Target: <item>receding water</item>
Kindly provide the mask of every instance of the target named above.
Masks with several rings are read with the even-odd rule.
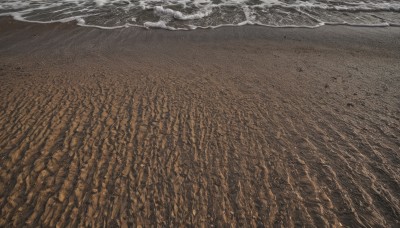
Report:
[[[77,21],[78,25],[106,28],[116,28],[133,26],[148,27],[157,27],[171,29],[187,29],[217,27],[227,25],[237,25],[254,24],[279,27],[316,27],[326,24],[342,24],[366,26],[400,26],[400,1],[388,0],[348,0],[344,1],[334,0],[314,0],[310,1],[290,0],[186,0],[80,0],[36,0],[32,1],[18,0],[0,0],[0,16],[12,16],[18,20],[44,23]]]

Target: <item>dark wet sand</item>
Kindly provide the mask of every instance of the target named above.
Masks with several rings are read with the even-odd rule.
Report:
[[[180,226],[301,227],[400,227],[400,28],[359,28],[340,26],[328,26],[316,29],[281,29],[250,26],[186,32],[171,32],[160,30],[126,29],[109,31],[75,26],[71,24],[28,24],[0,18],[0,227],[43,226],[146,227],[153,225],[176,227]]]

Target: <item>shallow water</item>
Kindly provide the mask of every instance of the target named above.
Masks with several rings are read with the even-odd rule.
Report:
[[[0,4],[0,16],[12,16],[17,20],[46,23],[51,22],[65,22],[74,21],[83,26],[93,26],[103,28],[116,28],[133,26],[148,27],[156,27],[170,29],[188,29],[216,27],[220,26],[253,24],[278,27],[316,27],[326,24],[343,24],[367,26],[400,26],[400,2],[391,0],[369,0],[365,1],[355,0],[340,1],[336,0],[319,0],[311,1],[289,0],[165,0],[65,0],[42,1],[3,0]]]

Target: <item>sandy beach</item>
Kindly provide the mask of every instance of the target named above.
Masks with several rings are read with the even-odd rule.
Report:
[[[179,227],[400,227],[400,27],[375,28],[340,26],[324,26],[316,29],[249,26],[183,31],[132,28],[109,30],[80,27],[73,24],[38,24],[18,22],[4,16],[0,20],[0,227],[78,227],[148,227],[152,226]]]

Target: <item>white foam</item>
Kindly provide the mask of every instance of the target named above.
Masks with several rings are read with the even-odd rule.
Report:
[[[95,0],[95,2],[98,6],[102,6],[109,2],[108,0]]]
[[[83,18],[79,17],[74,20],[76,20],[78,25],[85,25],[85,20]]]
[[[155,14],[159,16],[160,16],[164,15],[171,16],[176,19],[181,20],[194,20],[202,18],[207,16],[212,12],[208,10],[209,11],[204,10],[204,12],[198,12],[194,14],[184,15],[182,12],[173,10],[171,9],[164,9],[164,7],[160,6],[156,6],[154,9]]]
[[[182,29],[177,29],[173,27],[169,26],[167,26],[165,21],[159,20],[161,21],[155,22],[145,22],[144,25],[145,28],[158,28],[170,30],[180,30]]]

